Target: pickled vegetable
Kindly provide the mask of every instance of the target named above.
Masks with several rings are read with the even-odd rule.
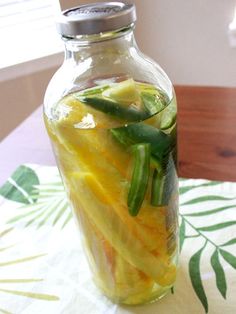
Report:
[[[120,82],[97,86],[68,95],[55,104],[52,117],[44,116],[48,132],[51,138],[58,163],[71,205],[82,231],[86,253],[92,270],[95,282],[109,298],[116,302],[127,304],[137,304],[152,301],[162,296],[174,283],[176,275],[176,259],[178,248],[177,219],[176,197],[178,193],[176,167],[176,106],[174,97],[171,99],[158,87],[145,83],[136,82],[132,78]]]
[[[133,173],[131,181],[131,184],[128,196],[128,201],[127,203],[129,208],[129,212],[132,216],[136,216],[138,214],[139,210],[142,205],[146,192],[149,178],[150,166],[150,144],[139,144],[134,147],[135,157],[135,161]]]

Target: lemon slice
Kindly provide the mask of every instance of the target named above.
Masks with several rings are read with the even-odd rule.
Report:
[[[125,104],[130,104],[136,102],[139,98],[139,94],[136,88],[136,85],[133,79],[129,79],[113,85],[113,86],[107,89],[103,92],[103,96],[106,97],[110,98],[118,102]]]

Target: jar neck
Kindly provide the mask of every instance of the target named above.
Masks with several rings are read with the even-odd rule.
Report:
[[[116,31],[103,33],[94,35],[79,36],[71,38],[65,37],[62,38],[64,42],[65,46],[65,60],[67,61],[78,62],[82,59],[84,59],[92,55],[102,53],[112,52],[120,54],[126,53],[133,49],[137,49],[137,47],[134,36],[133,31],[134,27],[132,24],[130,27],[124,28]]]

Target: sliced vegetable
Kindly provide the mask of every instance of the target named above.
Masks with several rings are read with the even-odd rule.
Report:
[[[177,187],[177,177],[174,162],[171,156],[168,163],[168,167],[166,171],[166,175],[164,177],[164,182],[163,193],[162,202],[163,204],[168,205],[173,191],[178,188]],[[177,194],[177,189],[176,191]]]
[[[103,85],[101,86],[97,86],[90,88],[87,89],[79,92],[74,95],[76,96],[87,96],[98,95],[102,93],[104,91],[110,87],[109,85]]]
[[[74,96],[76,97],[83,103],[92,107],[97,110],[101,111],[109,115],[111,115],[117,118],[127,120],[125,121],[134,122],[138,122],[148,118],[149,116],[150,115],[146,112],[137,110],[133,107],[125,107],[119,104],[118,102],[109,100],[101,97],[88,97]]]
[[[151,201],[151,205],[156,206],[162,206],[162,200],[164,184],[164,177],[162,171],[158,171],[155,169],[153,173],[152,182]]]
[[[146,192],[148,184],[150,168],[150,144],[138,144],[133,147],[134,153],[135,163],[132,176],[130,189],[128,195],[128,200],[127,205],[128,203],[129,212],[132,216],[136,216],[138,213],[142,205]]]
[[[163,164],[163,160],[162,162],[158,160],[156,160],[158,159],[154,157],[156,156],[151,156],[151,164],[152,168],[154,168],[158,171],[162,171]]]
[[[151,94],[147,92],[142,92],[141,95],[141,97],[144,107],[149,114],[152,115],[156,114],[162,111],[167,105],[167,104],[164,99],[160,97],[160,98],[156,95]]]
[[[127,104],[135,103],[139,98],[139,94],[136,88],[136,87],[135,83],[133,79],[129,79],[118,83],[116,83],[111,87],[103,92],[103,96],[110,98],[120,103]]]
[[[158,160],[163,160],[164,156],[171,150],[173,142],[173,137],[170,136],[152,126],[141,123],[137,124],[133,124],[126,127],[117,128],[111,129],[111,132],[116,139],[123,145],[128,146],[135,144],[144,143],[149,143],[151,146],[151,154],[155,156]]]
[[[151,203],[154,206],[164,206],[168,205],[173,191],[173,190],[178,188],[177,182],[176,163],[176,157],[177,151],[175,146],[161,161],[158,161],[154,155],[151,159],[151,164],[155,168],[152,179]],[[173,129],[170,134],[173,141],[177,130]]]
[[[129,263],[139,270],[143,272],[155,281],[162,286],[167,286],[173,284],[176,276],[176,268],[173,264],[169,264],[168,261],[152,254],[134,234],[127,227],[119,218],[114,210],[110,210],[113,206],[113,202],[109,195],[105,193],[104,196],[110,206],[105,206],[96,199],[96,195],[93,194],[94,188],[97,184],[97,192],[100,193],[104,190],[102,186],[91,173],[79,173],[73,175],[71,178],[71,201],[78,215],[86,215],[88,218],[96,227],[103,236],[117,252],[121,256]],[[81,192],[84,197],[79,197],[77,190]]]
[[[172,101],[165,110],[162,115],[161,120],[160,127],[163,131],[164,130],[168,129],[173,126],[176,121],[176,119],[177,111],[175,102],[172,99]]]
[[[118,284],[114,290],[115,293],[122,297],[122,303],[135,304],[141,297],[142,299],[146,296],[150,295],[151,292],[155,283],[152,279],[142,272],[135,268],[130,264],[121,256],[117,254],[115,261],[115,267],[116,265],[115,273],[115,279]]]
[[[147,92],[150,94],[154,94],[156,95],[158,91],[158,89],[153,85],[147,83],[135,82],[137,88],[142,91]]]

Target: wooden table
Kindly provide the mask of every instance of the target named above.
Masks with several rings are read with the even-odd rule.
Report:
[[[236,88],[197,87],[195,86],[176,86],[176,91],[179,109],[178,114],[178,125],[179,175],[183,177],[204,178],[215,180],[236,181]],[[27,119],[7,137],[0,143],[0,184],[2,184],[13,171],[22,163],[37,163],[47,165],[55,165],[55,161],[53,156],[48,138],[43,124],[42,115],[42,108],[40,107]]]
[[[176,90],[179,107],[179,113],[178,117],[179,127],[179,171],[180,176],[196,178],[206,178],[214,180],[232,181],[236,181],[236,88],[195,87],[177,86]]]

